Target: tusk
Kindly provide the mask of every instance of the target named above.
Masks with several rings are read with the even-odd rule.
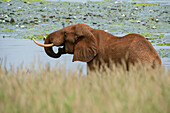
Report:
[[[44,39],[46,39],[46,38],[43,34]]]
[[[44,44],[38,43],[33,37],[33,41],[38,45],[42,47],[50,47],[54,46],[53,42],[52,44]]]

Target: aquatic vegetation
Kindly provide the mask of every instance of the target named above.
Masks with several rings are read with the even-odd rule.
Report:
[[[37,35],[29,36],[24,36],[24,39],[34,39],[32,38],[39,39],[43,39],[45,35],[46,38],[49,34],[41,35],[43,34],[35,34]]]
[[[165,7],[170,7],[170,5],[161,5]]]
[[[123,30],[125,31],[121,31],[119,32],[126,33],[133,33],[133,31],[127,31]]]
[[[52,1],[42,0],[21,0],[19,1],[27,3],[32,2],[39,2],[46,3],[50,3]]]
[[[45,24],[49,25],[51,24],[55,25],[59,25],[63,22],[65,26],[67,26],[71,24],[81,23],[85,23],[96,28],[105,30],[112,31],[113,27],[117,28],[118,25],[121,25],[119,29],[116,33],[120,32],[121,31],[131,31],[135,33],[140,33],[147,32],[149,28],[151,33],[155,32],[155,30],[163,31],[162,30],[163,28],[165,32],[167,32],[168,27],[166,23],[168,22],[168,17],[164,16],[158,11],[156,11],[160,8],[165,11],[163,12],[162,13],[166,13],[166,9],[166,8],[159,6],[153,7],[153,11],[151,12],[155,12],[154,15],[160,18],[155,18],[154,21],[149,21],[150,15],[149,13],[146,13],[150,10],[149,7],[144,9],[138,8],[132,4],[126,2],[122,4],[117,4],[113,2],[104,2],[100,3],[96,2],[85,3],[61,2],[46,3],[46,7],[45,8],[43,3],[38,2],[34,2],[26,3],[20,2],[14,1],[16,2],[10,2],[10,7],[3,7],[3,11],[1,16],[0,14],[0,21],[3,21],[2,25],[3,24],[11,23],[4,20],[10,20],[11,18],[16,22],[14,23],[27,24],[33,24],[35,28],[34,31],[35,31],[37,25]],[[141,18],[140,12],[146,12],[141,14],[146,18]],[[0,8],[1,6],[6,5],[3,1],[0,5]],[[8,15],[8,18],[7,18],[3,16]],[[27,33],[30,34],[29,32],[33,32],[31,30]],[[155,19],[159,19],[159,23],[157,20]],[[164,25],[162,29],[161,26]],[[20,7],[20,6],[24,6],[25,7]],[[35,1],[37,0],[33,0],[31,1]],[[140,29],[138,29],[139,27],[140,25]],[[19,7],[17,8],[14,7]],[[161,20],[166,20],[164,21]]]
[[[13,29],[4,29],[0,30],[0,31],[5,32],[10,32],[15,30]]]
[[[164,37],[164,34],[156,35],[158,34],[141,34],[142,36],[147,37]]]
[[[86,3],[104,3],[101,1],[89,1]]]
[[[153,41],[152,39],[151,43],[155,43],[157,41]]]
[[[12,1],[10,0],[1,0],[4,1]]]
[[[157,46],[170,46],[170,43],[158,43]]]
[[[134,5],[139,6],[148,6],[157,5],[159,4],[151,3],[137,3]]]
[[[158,49],[158,54],[159,54],[161,58],[170,58],[170,49],[160,49],[159,51]]]
[[[23,28],[27,29],[31,29],[35,27],[24,26]]]

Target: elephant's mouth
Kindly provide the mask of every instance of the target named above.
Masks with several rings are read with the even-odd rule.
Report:
[[[62,46],[56,46],[58,47],[58,51],[57,54],[65,54],[66,53],[65,50],[65,46],[64,45]]]
[[[53,43],[49,44],[42,44],[38,42],[34,39],[32,40],[38,45],[42,47],[44,47],[45,50],[48,55],[54,58],[59,58],[61,55],[67,53],[65,52],[65,48],[64,44],[59,45],[61,46],[55,46],[57,47],[58,47],[58,51],[56,54],[53,50],[53,48],[55,45]]]
[[[48,56],[55,58],[59,58],[62,54],[66,54],[65,49],[65,47],[63,46],[55,46],[58,47],[58,52],[55,52],[53,49],[54,45],[53,47],[46,47],[44,48],[46,53],[48,54],[46,55],[50,55]]]

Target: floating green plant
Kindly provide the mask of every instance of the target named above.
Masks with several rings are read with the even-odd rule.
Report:
[[[164,34],[157,35],[155,34],[141,34],[142,36],[147,37],[164,37]]]
[[[170,49],[161,49],[157,51],[159,52],[158,53],[161,57],[162,58],[166,58],[164,57],[170,58]]]
[[[88,1],[88,3],[102,3],[104,2],[98,1]]]
[[[132,31],[121,31],[119,32],[126,33],[135,33]]]
[[[151,41],[151,43],[155,43],[155,41]]]
[[[4,29],[0,31],[4,32],[7,32],[14,31],[14,29]]]
[[[159,4],[151,3],[138,3],[134,5],[139,6],[149,6],[153,5],[157,5]]]
[[[22,2],[27,2],[25,3],[34,2],[39,2],[46,3],[50,3],[52,1],[40,0],[19,0]]]
[[[130,19],[130,20],[127,21],[131,22],[136,22],[136,20]]]
[[[28,29],[31,29],[35,27],[30,27],[26,26],[22,28]]]
[[[170,6],[170,5],[163,5],[161,6],[168,7]]]
[[[163,41],[162,40],[158,40],[159,43]]]
[[[170,46],[170,43],[160,43],[158,44],[156,45],[158,46]]]
[[[1,0],[4,1],[12,1],[10,0]]]
[[[24,39],[34,39],[32,38],[39,39],[43,39],[45,35],[46,38],[48,35],[49,34],[42,35],[44,34],[35,34],[37,35],[29,36],[24,36]]]

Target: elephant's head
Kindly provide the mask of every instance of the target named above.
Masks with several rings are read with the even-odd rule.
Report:
[[[77,25],[73,25],[69,26],[57,31],[50,34],[47,37],[44,44],[41,44],[37,42],[33,39],[36,44],[45,48],[45,51],[50,57],[57,58],[61,56],[61,54],[65,54],[66,53],[70,54],[74,54],[73,59],[73,61],[79,61],[88,62],[92,60],[97,54],[97,41],[95,37],[91,32],[93,29],[87,25],[83,24],[75,24]],[[59,49],[58,53],[55,53],[52,48],[54,46],[64,46],[63,48],[59,48]]]

